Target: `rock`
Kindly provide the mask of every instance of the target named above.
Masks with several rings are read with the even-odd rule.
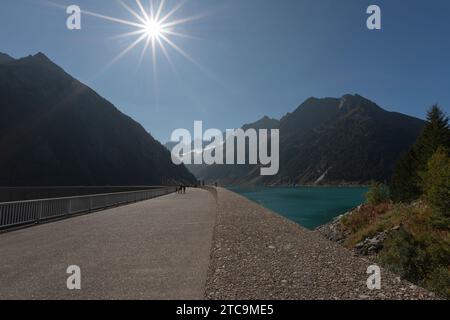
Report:
[[[342,227],[341,221],[344,216],[348,214],[347,212],[345,215],[343,215],[339,216],[329,223],[319,227],[315,230],[327,239],[334,242],[343,243],[346,239],[346,235]]]
[[[384,231],[372,238],[368,238],[363,241],[359,243],[355,246],[355,251],[360,255],[372,255],[376,254],[382,250],[384,241],[387,239],[388,233],[389,232]]]
[[[386,299],[388,297],[383,293],[379,293],[377,294],[378,298],[382,299]]]

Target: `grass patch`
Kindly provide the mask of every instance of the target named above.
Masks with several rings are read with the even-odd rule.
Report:
[[[421,202],[417,202],[413,205],[395,204],[388,203],[376,206],[368,205],[363,206],[342,219],[342,225],[349,235],[345,243],[347,247],[352,248],[358,243],[368,238],[374,237],[381,232],[388,230],[392,230],[384,244],[383,248],[378,257],[380,264],[398,274],[403,278],[428,289],[446,298],[450,298],[450,228],[449,219],[443,216],[430,207]]]

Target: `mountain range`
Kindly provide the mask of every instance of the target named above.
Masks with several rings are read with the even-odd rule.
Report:
[[[188,172],[185,166],[177,166],[172,163],[169,151],[157,141],[141,126],[87,86],[75,79],[41,53],[18,60],[0,52],[0,185],[6,186],[91,185],[145,185],[187,183],[196,183],[196,178],[203,180],[225,184],[253,184],[276,185],[301,184],[364,184],[373,179],[382,181],[389,180],[396,162],[402,154],[409,149],[423,128],[425,121],[399,113],[386,111],[373,102],[359,95],[346,95],[340,98],[309,98],[296,109],[279,120],[265,117],[253,123],[243,125],[242,129],[280,129],[280,172],[275,176],[261,176],[259,165],[191,165]]]
[[[125,185],[162,185],[180,183],[196,183],[195,177],[183,166],[177,166],[172,163],[170,152],[150,135],[141,125],[121,112],[113,105],[84,84],[75,79],[41,53],[20,59],[15,59],[5,54],[0,54],[0,185],[6,186]]]
[[[231,165],[189,166],[190,170],[195,173],[198,179],[225,184],[258,184],[271,185],[314,184],[319,185],[366,184],[371,180],[386,181],[392,174],[395,164],[401,155],[409,149],[423,129],[425,121],[399,113],[386,111],[373,102],[359,95],[349,95],[338,98],[309,98],[293,112],[286,115],[279,121],[266,116],[254,123],[244,125],[242,129],[269,129],[278,128],[280,132],[280,172],[274,176],[261,176],[259,165]]]

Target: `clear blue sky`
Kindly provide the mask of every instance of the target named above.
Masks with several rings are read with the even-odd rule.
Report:
[[[258,119],[264,115],[278,118],[293,110],[308,97],[342,96],[347,93],[357,93],[373,100],[386,109],[424,118],[427,107],[438,101],[447,113],[450,109],[450,0],[370,0],[189,0],[173,17],[180,18],[200,14],[206,15],[180,27],[176,30],[194,36],[199,39],[171,38],[174,42],[196,60],[203,68],[192,63],[173,49],[167,49],[175,67],[176,73],[159,50],[157,54],[157,67],[156,84],[153,79],[151,56],[148,52],[144,62],[138,66],[142,45],[131,51],[115,64],[104,71],[105,66],[136,38],[112,38],[116,35],[135,30],[134,28],[83,15],[82,31],[68,31],[65,26],[67,16],[64,9],[47,5],[45,0],[2,0],[0,6],[0,50],[17,58],[42,51],[68,72],[91,87],[141,124],[161,142],[168,141],[172,130],[178,128],[192,128],[194,120],[203,120],[208,128],[235,128]],[[54,0],[61,5],[78,4],[82,9],[133,21],[134,17],[115,1],[105,0]],[[366,8],[371,4],[378,4],[382,10],[382,31],[369,31],[366,27]],[[171,8],[179,1],[167,0],[167,8]],[[134,1],[125,0],[129,5],[138,10]]]

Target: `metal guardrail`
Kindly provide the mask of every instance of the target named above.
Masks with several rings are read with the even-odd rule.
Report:
[[[143,186],[66,186],[36,187],[8,187],[0,186],[0,202],[10,202],[43,199],[49,199],[67,197],[83,196],[92,195],[125,192],[130,192],[148,190],[159,189],[167,186]]]
[[[0,203],[0,230],[16,227],[24,225],[35,224],[58,218],[62,218],[116,206],[147,200],[172,193],[176,191],[176,187],[164,187],[166,188],[128,192],[113,193],[70,197],[21,201]]]

